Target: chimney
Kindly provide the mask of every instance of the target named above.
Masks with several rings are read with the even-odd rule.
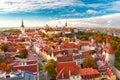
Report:
[[[64,77],[64,73],[62,73],[62,80]]]

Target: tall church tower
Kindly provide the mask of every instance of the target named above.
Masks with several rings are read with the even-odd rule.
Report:
[[[68,25],[67,22],[66,20],[65,27],[69,26]]]
[[[106,56],[105,60],[111,64],[114,65],[115,57],[115,53],[111,45],[110,41],[110,37],[109,36],[106,40],[106,46],[107,48],[106,52]]]
[[[25,32],[24,23],[22,18],[21,30],[21,33],[24,34]]]
[[[111,64],[114,65],[115,58],[115,54],[113,49],[111,45],[110,45],[107,50],[106,53],[106,59],[105,60]]]
[[[92,50],[96,50],[97,48],[96,40],[94,36],[91,37],[91,42],[90,49]]]

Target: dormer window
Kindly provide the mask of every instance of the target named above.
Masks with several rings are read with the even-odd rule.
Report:
[[[64,77],[64,73],[62,73],[62,80]]]

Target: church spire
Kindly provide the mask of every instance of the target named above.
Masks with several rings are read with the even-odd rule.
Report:
[[[65,27],[69,26],[67,24],[67,22],[66,20]]]
[[[24,27],[23,18],[22,21],[21,27]]]

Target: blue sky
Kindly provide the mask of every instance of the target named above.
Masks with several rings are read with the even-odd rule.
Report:
[[[24,21],[26,24],[26,26],[42,26],[46,24],[47,22],[56,20],[60,20],[67,19],[65,20],[74,19],[82,19],[98,17],[109,15],[117,14],[120,13],[120,9],[119,4],[120,4],[120,0],[0,0],[0,27],[16,27],[20,25],[21,23],[21,19],[24,19]]]

